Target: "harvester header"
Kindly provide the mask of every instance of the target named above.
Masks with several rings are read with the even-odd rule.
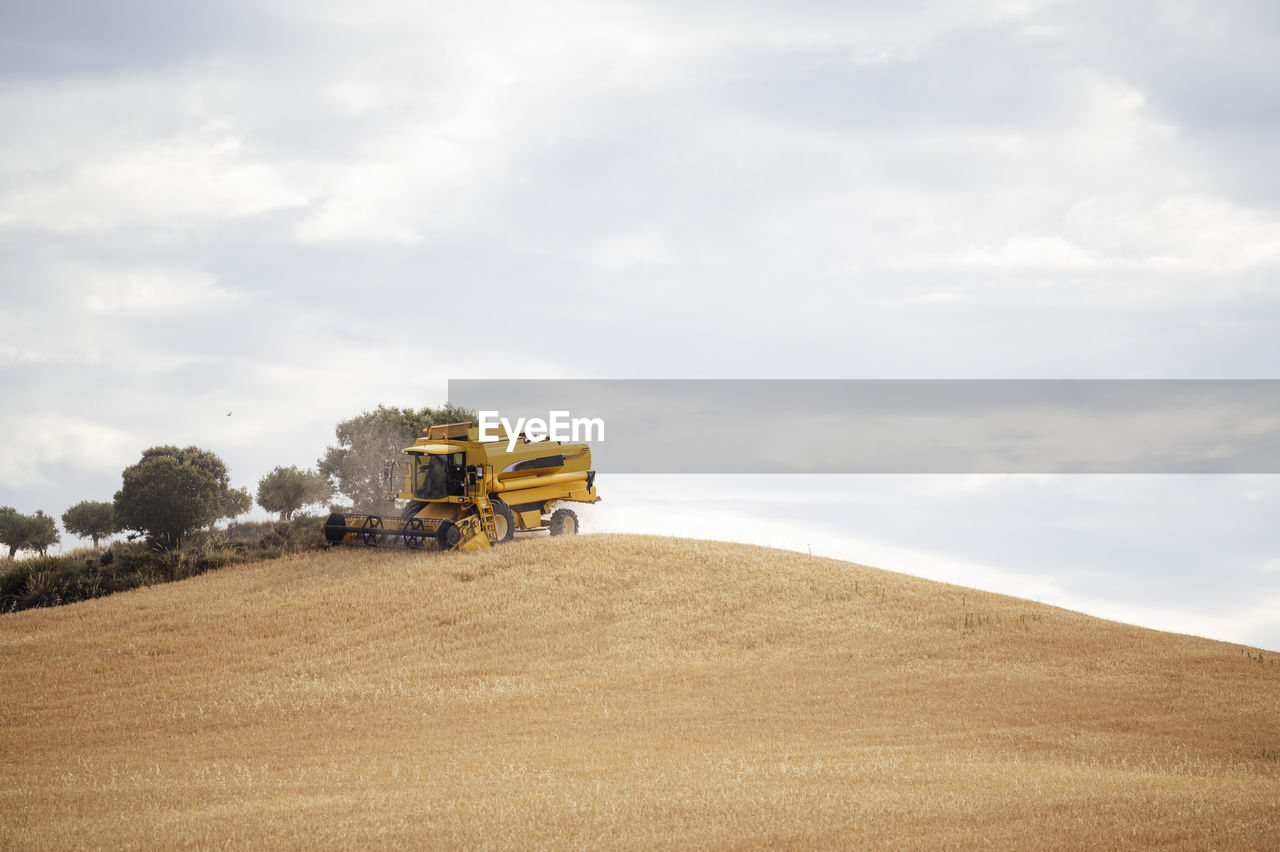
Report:
[[[433,544],[443,550],[473,550],[511,540],[517,530],[547,530],[553,535],[577,533],[579,520],[572,509],[557,505],[564,502],[598,503],[589,445],[548,440],[532,441],[522,432],[511,438],[500,425],[498,440],[481,440],[492,437],[468,422],[427,427],[425,436],[404,450],[409,462],[402,490],[390,496],[409,502],[399,517],[332,513],[324,527],[328,544],[400,545],[418,548]]]

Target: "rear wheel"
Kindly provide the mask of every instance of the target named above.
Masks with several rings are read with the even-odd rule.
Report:
[[[551,535],[575,535],[578,531],[578,519],[575,512],[566,508],[556,509],[550,518],[549,529]]]

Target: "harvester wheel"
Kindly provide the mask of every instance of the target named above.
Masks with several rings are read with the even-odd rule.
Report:
[[[493,497],[490,502],[494,513],[494,520],[497,536],[497,543],[509,542],[514,536],[515,528],[515,521],[513,511],[502,501]]]
[[[552,514],[549,524],[550,535],[573,535],[578,533],[578,519],[575,512],[565,507],[557,510]]]
[[[437,532],[437,542],[440,550],[445,551],[449,550],[456,546],[461,540],[461,531],[453,521],[445,520],[439,526]]]
[[[345,534],[346,519],[344,515],[337,513],[332,513],[326,521],[324,527],[324,531],[326,543],[330,545],[338,544],[343,541]]]

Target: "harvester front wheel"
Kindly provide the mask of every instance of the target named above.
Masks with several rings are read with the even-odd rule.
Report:
[[[514,537],[515,525],[515,519],[512,511],[506,503],[493,497],[490,502],[494,515],[494,520],[497,536],[496,543],[508,542]]]
[[[552,514],[549,524],[550,535],[575,535],[578,531],[578,518],[572,509],[562,508],[557,510]]]
[[[449,551],[461,541],[461,531],[457,525],[453,521],[445,520],[439,526],[437,532],[437,542],[438,546],[441,551]]]

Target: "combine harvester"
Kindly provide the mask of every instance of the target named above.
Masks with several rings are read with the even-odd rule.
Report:
[[[391,496],[410,501],[401,517],[332,513],[323,527],[328,544],[394,545],[420,549],[432,543],[442,550],[475,550],[511,540],[516,530],[549,529],[551,535],[576,534],[579,520],[571,508],[552,508],[558,502],[594,503],[600,499],[596,493],[589,446],[585,443],[529,442],[522,432],[513,443],[500,426],[497,441],[481,441],[478,429],[468,422],[428,427],[426,436],[404,451],[410,459],[403,490]]]

